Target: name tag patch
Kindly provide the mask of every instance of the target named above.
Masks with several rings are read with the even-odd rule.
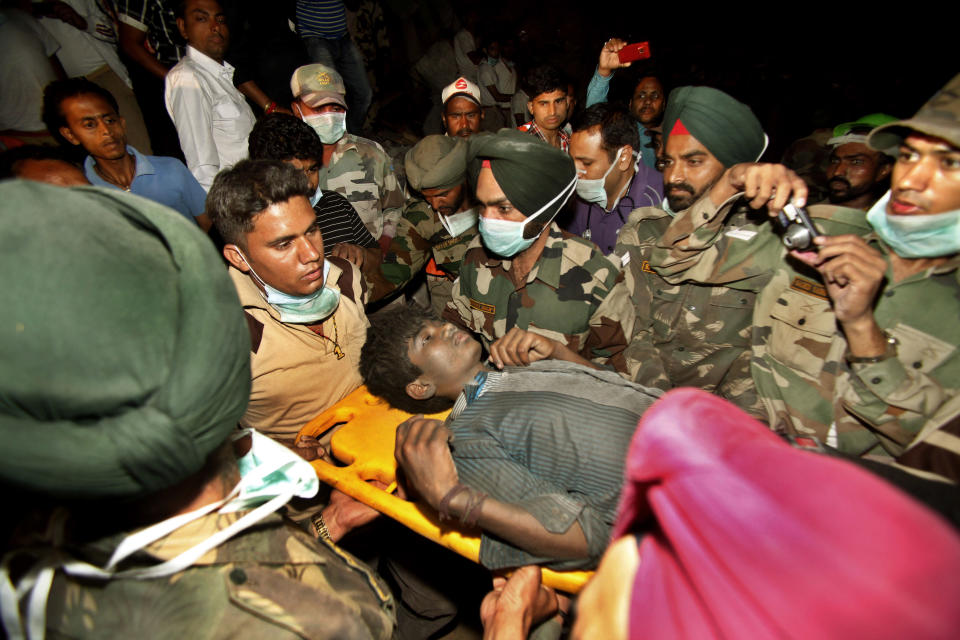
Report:
[[[826,289],[824,285],[798,277],[796,277],[791,283],[790,288],[805,294],[825,300],[830,300]]]
[[[494,315],[496,309],[495,305],[492,305],[475,300],[471,298],[470,301],[470,307],[483,313],[489,315]]]

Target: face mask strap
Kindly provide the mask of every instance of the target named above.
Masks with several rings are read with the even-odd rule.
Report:
[[[555,217],[573,194],[575,190],[578,178],[576,171],[572,180],[553,198],[525,221],[522,231],[522,237],[526,238],[527,225],[539,217],[542,213],[546,211],[555,203],[562,198],[563,199],[552,214],[544,221],[543,225],[544,229]]]

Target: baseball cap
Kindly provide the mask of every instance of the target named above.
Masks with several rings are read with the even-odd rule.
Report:
[[[480,105],[480,94],[479,87],[474,83],[464,77],[460,77],[452,83],[446,86],[443,90],[441,95],[443,105],[451,98],[459,96],[467,98]]]
[[[338,72],[322,64],[310,64],[298,68],[293,74],[290,84],[292,96],[302,99],[308,106],[316,108],[328,104],[334,103],[346,108],[345,96],[346,90],[342,78]]]

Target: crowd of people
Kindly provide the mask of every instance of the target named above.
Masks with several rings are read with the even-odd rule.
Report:
[[[749,105],[708,82],[679,86],[644,60],[624,61],[627,40],[603,41],[588,77],[521,55],[516,39],[482,26],[474,9],[423,54],[413,71],[429,94],[428,116],[410,144],[371,134],[382,101],[372,40],[350,31],[379,32],[375,2],[349,13],[343,0],[299,0],[274,9],[217,0],[56,0],[0,4],[0,34],[11,54],[0,65],[0,248],[10,302],[0,312],[0,478],[11,496],[0,582],[4,629],[10,638],[110,636],[147,631],[183,637],[441,638],[459,618],[480,615],[484,637],[955,637],[960,623],[960,74],[931,96],[915,96],[911,118],[873,112],[788,144],[777,163],[763,122]],[[322,488],[309,461],[330,458],[331,429],[318,438],[297,437],[302,427],[361,386],[412,417],[396,429],[397,492],[449,526],[480,536],[479,567],[419,538],[336,489]],[[597,571],[577,600],[541,584],[541,568]],[[628,83],[622,102],[610,87]]]

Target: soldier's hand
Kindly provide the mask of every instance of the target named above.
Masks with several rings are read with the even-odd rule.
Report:
[[[365,255],[365,250],[361,247],[357,245],[346,243],[342,243],[334,246],[331,252],[331,255],[345,259],[357,266],[359,268],[363,267]]]
[[[610,75],[615,69],[622,67],[629,67],[631,63],[621,63],[619,59],[618,52],[629,43],[625,41],[617,38],[610,38],[604,45],[600,53],[598,68],[598,72],[601,76],[606,77]]]
[[[450,432],[441,420],[427,419],[419,415],[409,419],[399,425],[396,433],[395,456],[407,483],[407,489],[412,489],[434,508],[438,508],[442,499],[458,482],[458,476],[449,447]]]
[[[718,204],[741,190],[749,200],[750,206],[756,209],[766,206],[771,215],[776,215],[789,201],[799,207],[805,206],[808,190],[806,183],[793,171],[780,164],[758,163],[743,163],[732,166],[724,175],[711,191],[712,200]]]
[[[811,252],[804,252],[808,262],[815,259],[817,269],[822,275],[838,321],[842,323],[872,323],[874,302],[885,277],[887,264],[882,254],[869,246],[861,237],[853,235],[816,237],[814,241],[820,247],[815,257],[809,257]]]
[[[491,345],[489,359],[499,370],[506,366],[524,366],[537,361],[552,357],[558,343],[546,337],[513,326],[506,334]]]

